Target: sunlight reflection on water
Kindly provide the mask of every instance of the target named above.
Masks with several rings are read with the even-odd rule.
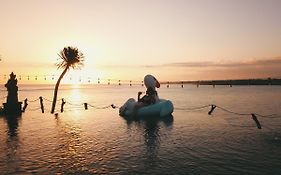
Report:
[[[56,118],[48,113],[42,114],[38,111],[27,111],[20,117],[10,121],[4,117],[0,117],[0,172],[4,174],[28,174],[32,173],[45,174],[54,174],[58,173],[69,174],[200,174],[280,174],[281,136],[281,118],[272,119],[259,118],[264,128],[258,131],[250,116],[233,116],[217,109],[211,117],[207,115],[208,109],[190,112],[175,110],[173,117],[162,120],[157,119],[151,120],[126,120],[118,116],[118,111],[110,108],[103,110],[88,109],[84,110],[83,105],[78,108],[66,103],[64,113],[59,113]],[[218,87],[214,88],[206,86],[198,88],[188,85],[184,89],[172,86],[168,89],[164,88],[159,89],[159,95],[163,98],[171,99],[176,107],[192,107],[215,103],[239,112],[276,113],[280,114],[281,87]],[[109,86],[93,87],[73,89],[63,87],[59,92],[59,98],[65,98],[69,103],[80,104],[87,102],[99,105],[107,105],[113,103],[119,106],[130,97],[136,97],[136,91],[143,90],[141,86],[129,87],[115,87]],[[52,99],[52,87],[41,87],[34,86],[32,90],[19,92],[20,98],[36,99],[41,95],[48,99]],[[38,102],[30,103],[30,109],[39,106]],[[50,108],[50,102],[44,101],[46,108]],[[59,101],[56,109],[60,108]]]

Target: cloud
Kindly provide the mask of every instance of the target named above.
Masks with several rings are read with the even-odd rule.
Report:
[[[256,60],[249,63],[251,64],[256,65],[280,65],[281,63],[281,57],[274,57],[274,58],[260,60]]]
[[[248,61],[233,62],[229,61],[229,62],[224,61],[216,62],[209,61],[205,61],[179,62],[174,62],[163,64],[146,65],[126,64],[115,64],[99,65],[100,67],[107,68],[118,68],[122,69],[127,68],[147,68],[168,67],[174,67],[201,68],[205,68],[209,67],[218,68],[234,68],[251,67],[262,66],[260,67],[273,66],[281,66],[281,56],[279,57],[275,57],[262,59],[246,60]]]
[[[208,67],[227,68],[234,68],[251,67],[262,66],[260,67],[271,66],[281,66],[281,57],[273,57],[275,58],[264,59],[254,60],[243,62],[209,62],[211,61],[203,62],[178,62],[159,65],[157,66],[170,67],[180,67],[199,68],[204,67],[204,68]],[[152,66],[151,66],[149,67],[154,67]]]
[[[191,79],[196,80],[200,79],[205,80],[210,79],[208,80],[215,79],[232,79],[263,78],[272,77],[277,78],[281,77],[280,71],[281,67],[281,57],[273,57],[271,58],[259,59],[236,62],[215,62],[209,61],[187,62],[177,62],[164,64],[145,66],[143,68],[151,69],[155,68],[156,69],[166,70],[168,72],[167,77],[169,74],[176,75],[178,77],[182,77],[182,79]]]

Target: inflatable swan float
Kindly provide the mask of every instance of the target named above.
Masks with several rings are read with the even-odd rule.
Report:
[[[170,116],[172,113],[174,109],[172,102],[170,100],[160,99],[159,98],[157,94],[157,93],[154,94],[155,102],[155,103],[136,109],[136,106],[140,103],[133,98],[128,99],[123,106],[120,107],[119,112],[120,116],[129,117],[134,117],[132,116],[139,117],[152,116],[163,117]],[[157,80],[154,76],[150,75],[146,75],[144,78],[144,83],[147,89],[152,89],[156,92],[155,90],[156,86],[158,89],[160,86],[159,82]]]

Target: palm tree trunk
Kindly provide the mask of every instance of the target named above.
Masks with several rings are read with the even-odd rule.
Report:
[[[53,114],[54,113],[57,99],[58,88],[61,81],[61,80],[69,68],[69,66],[67,66],[62,73],[58,79],[56,84],[55,87],[54,94],[53,98],[52,105],[51,113]]]

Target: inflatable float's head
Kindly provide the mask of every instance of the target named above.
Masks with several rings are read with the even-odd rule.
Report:
[[[147,88],[151,88],[155,89],[155,87],[159,88],[160,87],[160,83],[158,81],[154,76],[150,75],[146,75],[144,78],[144,83],[146,87]]]

